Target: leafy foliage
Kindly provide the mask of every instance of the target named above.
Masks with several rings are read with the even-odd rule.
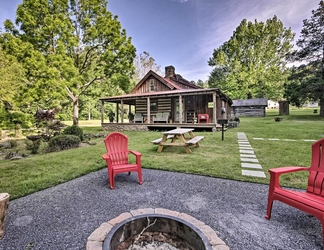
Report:
[[[305,19],[303,22],[303,28],[301,32],[301,36],[297,42],[299,49],[289,55],[290,60],[294,62],[302,62],[303,64],[296,69],[293,69],[293,73],[290,78],[290,82],[286,86],[286,91],[285,91],[287,99],[294,103],[299,105],[308,100],[313,100],[315,101],[320,100],[320,115],[324,117],[324,41],[324,2],[320,1],[318,10],[312,10],[312,15],[310,19]]]
[[[11,111],[1,110],[0,108],[0,126],[3,127],[10,129],[15,128],[17,128],[18,125],[24,128],[28,128],[32,126],[33,117],[28,114],[24,113],[20,111]]]
[[[19,89],[21,88],[23,84],[24,74],[24,70],[22,66],[15,57],[8,55],[3,51],[0,45],[0,76],[1,74],[0,83],[0,108],[4,108],[7,110],[15,108],[17,105]]]
[[[31,154],[37,154],[40,146],[41,144],[41,139],[37,139],[39,140],[26,141],[26,149],[31,151]]]
[[[310,100],[318,100],[319,96],[318,93],[321,83],[321,79],[318,75],[318,71],[314,70],[313,65],[302,65],[298,67],[291,67],[291,74],[288,79],[289,80],[285,86],[285,92],[284,96],[291,104],[297,107],[303,107],[301,106]]]
[[[16,24],[20,28],[16,28],[10,20],[5,20],[5,28],[6,32],[2,34],[1,42],[5,51],[14,56],[23,64],[27,74],[27,85],[24,91],[23,99],[26,105],[35,102],[44,108],[62,108],[68,97],[73,104],[73,122],[77,126],[79,115],[79,101],[88,91],[91,86],[96,84],[99,92],[103,93],[108,83],[119,85],[119,81],[109,81],[116,76],[122,76],[130,78],[133,71],[133,59],[135,55],[135,49],[116,17],[107,10],[107,0],[90,1],[86,0],[45,0],[41,3],[31,0],[24,0],[22,4],[18,6],[16,14]],[[128,89],[129,81],[123,81],[122,89]]]
[[[52,138],[51,138],[48,144],[48,148],[49,152],[53,152],[75,148],[79,147],[81,141],[79,137],[74,135],[63,134],[61,135],[56,136]]]
[[[290,28],[286,29],[278,18],[275,16],[271,19],[269,19],[265,22],[248,22],[244,19],[236,29],[232,37],[220,47],[214,50],[213,55],[207,63],[214,68],[211,73],[209,79],[209,87],[218,87],[228,94],[231,98],[240,99],[268,97],[266,98],[277,100],[281,98],[283,94],[283,85],[289,73],[286,68],[285,56],[293,47],[292,43],[294,36]]]
[[[73,126],[70,126],[64,129],[63,134],[68,135],[74,135],[80,138],[80,141],[83,141],[84,137],[84,135],[83,130],[79,127],[75,125],[71,125]]]

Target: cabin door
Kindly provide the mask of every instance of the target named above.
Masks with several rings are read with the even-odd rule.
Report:
[[[175,123],[179,123],[180,122],[179,118],[180,110],[179,99],[174,99],[173,111],[174,117],[174,121]],[[182,122],[185,122],[184,110],[185,110],[184,102],[182,99]]]

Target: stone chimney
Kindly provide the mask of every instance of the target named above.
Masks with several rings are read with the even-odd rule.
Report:
[[[165,69],[165,78],[175,77],[175,70],[174,66],[170,65],[172,66],[166,66]]]

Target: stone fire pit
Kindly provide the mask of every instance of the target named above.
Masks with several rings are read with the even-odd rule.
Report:
[[[148,208],[144,209],[132,210],[130,212],[122,213],[117,217],[109,221],[104,223],[91,234],[88,238],[86,246],[86,250],[115,250],[120,243],[124,243],[131,237],[136,234],[140,234],[146,227],[145,233],[150,234],[154,234],[159,233],[165,235],[171,235],[179,240],[190,248],[200,250],[229,250],[225,243],[218,237],[213,229],[202,222],[187,214],[160,208]],[[151,226],[147,227],[148,218]]]

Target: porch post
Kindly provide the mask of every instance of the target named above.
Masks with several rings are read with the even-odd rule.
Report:
[[[213,110],[214,124],[217,124],[217,103],[216,99],[217,101],[217,95],[215,91],[213,94]]]
[[[124,123],[124,103],[122,99],[121,102],[121,123]]]
[[[118,110],[119,104],[117,101],[116,106],[116,123],[119,123],[119,117]]]
[[[183,116],[182,118],[183,113],[182,100],[182,95],[179,95],[179,123],[183,123]]]
[[[101,113],[101,124],[105,123],[104,122],[104,102],[102,99],[101,104],[102,102]]]
[[[147,101],[147,123],[151,123],[150,116],[150,99],[148,96]]]

